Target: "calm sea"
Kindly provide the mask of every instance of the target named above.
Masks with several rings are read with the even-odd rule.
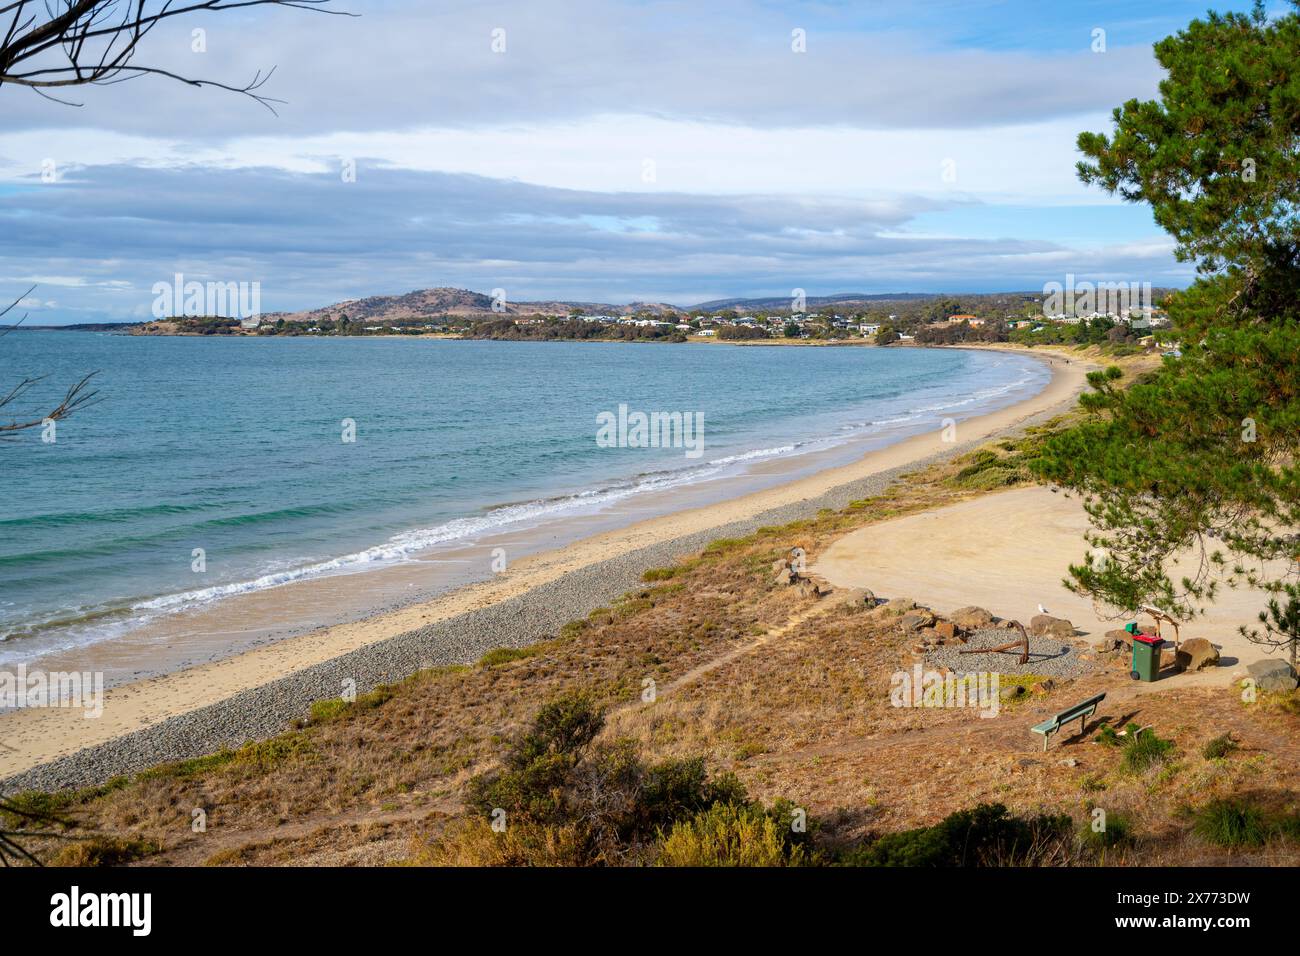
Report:
[[[0,517],[0,665],[126,633],[148,619],[300,579],[383,567],[518,524],[593,512],[634,496],[739,474],[756,465],[877,436],[901,437],[1021,399],[1045,386],[1049,373],[1032,359],[1001,353],[942,350],[361,339],[250,339],[137,337],[85,332],[19,332],[0,339],[0,393],[25,374],[48,376],[11,417],[40,412],[71,381],[96,368],[103,402],[59,424],[52,444],[35,428],[0,446],[5,495]],[[702,413],[705,449],[697,458],[680,448],[600,447],[596,417],[622,405],[631,411]]]

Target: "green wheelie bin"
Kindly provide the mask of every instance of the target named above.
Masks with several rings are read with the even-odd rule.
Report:
[[[1132,679],[1147,682],[1154,682],[1160,666],[1161,650],[1165,642],[1161,638],[1143,634],[1134,634],[1132,646],[1132,663],[1130,675]]]

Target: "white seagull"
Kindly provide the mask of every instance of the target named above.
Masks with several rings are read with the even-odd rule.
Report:
[[[1038,612],[1044,615],[1048,615],[1049,613],[1045,607],[1040,603],[1038,605]]]

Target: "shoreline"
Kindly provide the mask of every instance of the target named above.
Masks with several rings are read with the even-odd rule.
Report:
[[[745,534],[762,525],[783,523],[878,493],[907,470],[966,451],[989,438],[1051,417],[1073,406],[1089,366],[1082,358],[1067,366],[1049,354],[1010,349],[1050,365],[1049,385],[1029,399],[960,423],[956,442],[944,443],[938,434],[917,435],[873,451],[855,461],[718,504],[673,512],[522,558],[500,576],[400,608],[282,640],[217,661],[112,688],[105,695],[103,717],[87,722],[79,709],[32,709],[0,715],[0,790],[86,785],[169,760],[183,759],[277,733],[306,712],[313,701],[338,695],[345,681],[355,681],[357,692],[426,667],[472,663],[494,647],[520,647],[554,634],[564,624],[638,586],[645,568],[666,564],[721,537]]]

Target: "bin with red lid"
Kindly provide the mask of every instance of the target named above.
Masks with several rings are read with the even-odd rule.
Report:
[[[1148,682],[1155,681],[1159,666],[1161,651],[1165,642],[1159,636],[1143,634],[1134,634],[1132,644],[1132,661],[1130,675],[1132,679]]]

